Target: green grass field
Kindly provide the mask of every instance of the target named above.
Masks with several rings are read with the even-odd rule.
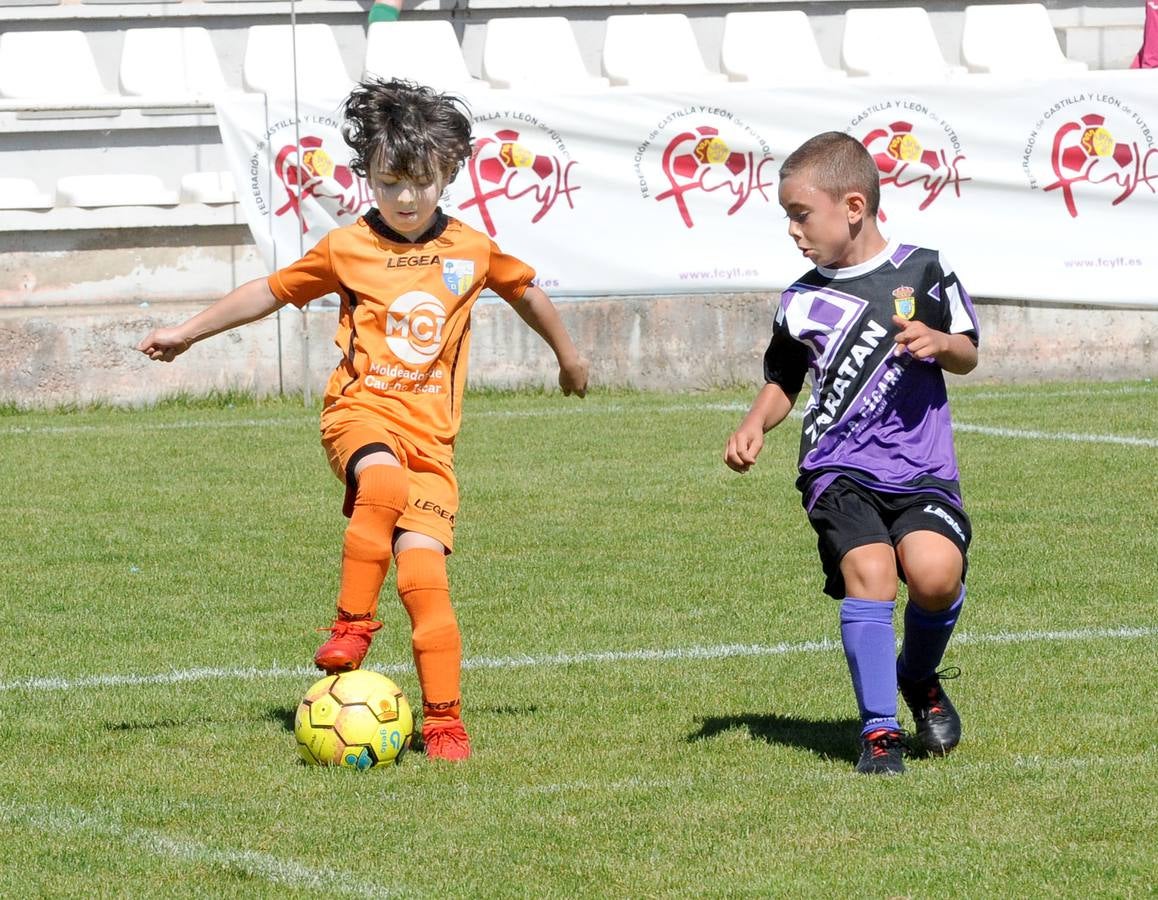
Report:
[[[170,403],[145,411],[13,412],[0,416],[3,650],[0,673],[0,896],[265,897],[344,896],[463,897],[1153,897],[1158,859],[1158,627],[1158,385],[1148,383],[952,389],[965,498],[975,526],[968,605],[947,660],[964,671],[950,689],[964,720],[965,740],[947,760],[912,760],[903,779],[854,776],[856,708],[837,638],[836,604],[822,595],[814,541],[793,486],[799,421],[774,430],[757,469],[742,478],[723,467],[722,446],[751,398],[748,392],[671,395],[598,393],[582,401],[537,393],[468,396],[457,466],[464,497],[450,579],[465,641],[464,699],[476,755],[466,764],[431,763],[414,753],[396,768],[361,773],[301,765],[292,740],[292,712],[315,675],[308,665],[332,612],[342,529],[341,486],[329,472],[317,440],[316,414],[295,401]],[[417,698],[405,616],[388,585],[371,660]]]

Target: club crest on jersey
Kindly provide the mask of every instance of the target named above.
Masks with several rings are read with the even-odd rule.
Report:
[[[474,260],[469,260],[447,258],[442,265],[442,275],[444,283],[451,292],[459,297],[465,295],[470,288],[474,280]]]
[[[910,320],[914,317],[916,309],[915,293],[913,288],[908,286],[901,286],[892,291],[896,313],[905,319]]]

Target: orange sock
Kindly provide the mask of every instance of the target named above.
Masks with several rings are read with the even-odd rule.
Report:
[[[397,583],[399,596],[411,620],[413,652],[423,700],[424,721],[457,719],[460,715],[461,636],[450,599],[445,557],[441,551],[423,548],[412,548],[399,554],[397,561]]]
[[[370,465],[359,474],[354,509],[344,535],[341,578],[338,600],[339,614],[348,619],[370,618],[375,614],[381,588],[389,568],[394,526],[408,503],[409,485],[407,471],[400,466]]]

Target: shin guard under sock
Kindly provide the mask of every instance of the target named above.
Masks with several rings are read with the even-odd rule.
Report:
[[[341,578],[338,601],[339,613],[353,619],[372,617],[376,609],[381,588],[389,568],[394,526],[408,503],[409,485],[407,471],[400,466],[384,465],[370,465],[359,474],[353,511],[344,535]]]
[[[460,711],[461,638],[456,618],[451,605],[445,556],[441,550],[414,548],[400,552],[397,558],[397,585],[400,598],[411,620],[413,653],[423,699],[424,721],[459,718]]]
[[[897,717],[897,691],[894,630],[892,620],[895,602],[874,601],[848,597],[842,601],[840,613],[842,642],[862,721],[862,734],[880,728],[900,729]]]
[[[904,612],[904,631],[901,649],[897,659],[897,677],[906,681],[922,681],[932,675],[940,664],[946,648],[962,609],[965,597],[965,589],[963,585],[959,595],[953,604],[945,610],[932,612],[920,608],[910,599]]]

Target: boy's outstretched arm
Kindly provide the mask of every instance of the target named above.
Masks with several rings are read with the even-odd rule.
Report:
[[[284,301],[277,299],[269,288],[265,276],[241,285],[222,298],[178,326],[155,329],[138,344],[137,349],[153,360],[170,362],[195,343],[205,338],[264,317],[284,305]]]
[[[796,396],[786,394],[779,384],[767,383],[760,391],[738,429],[728,439],[724,460],[727,465],[735,471],[742,473],[748,471],[755,462],[764,445],[764,434],[786,418],[794,405]]]
[[[559,366],[559,383],[564,395],[575,394],[580,397],[585,396],[589,371],[589,361],[580,355],[554,305],[546,293],[538,287],[530,286],[513,306],[518,315],[549,345],[556,356]]]

